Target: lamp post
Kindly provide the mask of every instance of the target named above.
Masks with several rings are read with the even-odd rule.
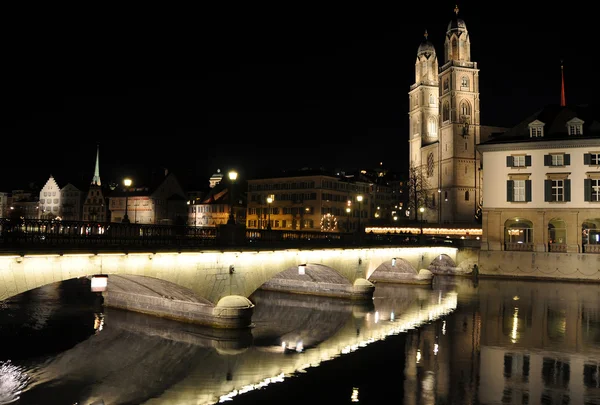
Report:
[[[236,171],[231,171],[227,174],[230,180],[231,185],[230,186],[230,212],[229,217],[227,223],[229,225],[233,225],[235,224],[235,220],[233,210],[233,186],[238,174]]]
[[[125,178],[123,182],[126,188],[125,191],[125,198],[126,196],[125,205],[125,212],[124,216],[122,220],[122,223],[127,223],[129,225],[130,221],[128,217],[128,197],[129,189],[132,184],[132,180],[128,178]]]
[[[358,203],[358,231],[360,235],[361,229],[361,208],[361,204],[363,200],[363,196],[362,195],[358,195],[356,198],[356,199]]]
[[[271,215],[271,205],[273,201],[274,200],[272,195],[269,195],[267,198],[268,215],[267,226],[267,230],[271,230],[271,219],[270,221]]]
[[[347,232],[350,232],[350,216],[351,208],[349,207],[346,208],[347,216]]]

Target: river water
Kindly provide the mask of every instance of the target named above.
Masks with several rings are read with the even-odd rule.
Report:
[[[71,280],[33,290],[0,303],[0,403],[73,405],[128,404],[307,404],[600,404],[600,287],[596,284],[435,277],[432,287],[377,284],[373,301],[363,302],[259,291],[250,298],[256,305],[252,328],[238,331],[211,329],[103,307],[99,294],[90,292],[88,279]]]

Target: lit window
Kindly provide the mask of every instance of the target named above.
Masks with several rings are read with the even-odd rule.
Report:
[[[525,161],[525,156],[523,155],[519,155],[521,156],[513,156],[513,167],[524,167],[526,166]]]
[[[591,179],[591,201],[600,201],[600,179]]]
[[[565,201],[564,196],[564,180],[560,179],[556,179],[558,180],[552,180],[551,199],[551,201]]]
[[[583,125],[584,121],[576,117],[568,121],[566,124],[569,136],[570,135],[581,135],[583,132]]]
[[[530,136],[530,137],[534,138],[535,137],[543,137],[544,133],[543,129],[544,127],[544,123],[538,120],[535,120],[529,124]]]
[[[564,166],[564,155],[562,154],[551,154],[551,166]]]
[[[513,201],[518,202],[522,202],[526,201],[525,187],[525,180],[514,180],[513,185]]]

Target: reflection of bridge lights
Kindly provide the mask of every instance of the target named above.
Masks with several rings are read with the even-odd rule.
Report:
[[[358,388],[354,387],[353,386],[351,397],[351,402],[359,402],[358,396],[359,390]]]
[[[246,393],[253,390],[262,388],[270,384],[284,381],[285,377],[283,373],[273,377],[267,378],[257,384],[253,384],[244,386],[238,390],[234,390],[226,395],[222,395],[219,400],[219,403],[221,403],[232,400],[233,397]]]
[[[444,320],[442,324],[442,334],[445,335],[446,333],[446,320]]]
[[[379,321],[379,313],[377,310],[375,313],[375,318],[374,322],[377,324]]]
[[[101,313],[97,313],[93,315],[95,316],[94,324],[94,327],[95,333],[99,333],[103,328],[104,324],[104,315]]]
[[[420,349],[418,349],[416,355],[416,363],[418,364],[420,361],[422,356],[421,353]]]
[[[395,315],[393,311],[392,311],[390,315],[390,321],[391,321],[393,322],[395,318]]]
[[[518,339],[518,331],[517,333],[518,325],[518,307],[515,307],[514,310],[513,318],[513,322],[511,336],[511,341],[512,343],[516,343]]]
[[[303,350],[303,343],[304,342],[300,341],[296,343],[296,349],[295,347],[296,352],[302,352]]]
[[[19,400],[21,392],[28,384],[30,380],[29,376],[23,372],[21,368],[12,364],[10,360],[6,362],[0,362],[0,404],[5,404],[12,403]]]
[[[439,350],[439,346],[437,343],[435,344],[434,345],[433,351],[434,355],[438,355],[437,354]]]

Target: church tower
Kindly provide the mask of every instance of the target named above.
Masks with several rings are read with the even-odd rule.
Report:
[[[458,16],[459,10],[456,6],[454,18],[448,23],[444,47],[444,63],[439,71],[439,94],[441,114],[439,124],[440,129],[439,150],[440,161],[438,178],[442,180],[439,185],[440,197],[440,204],[438,208],[439,222],[444,223],[474,223],[476,214],[481,198],[481,183],[480,162],[476,146],[480,141],[480,119],[479,74],[477,63],[471,60],[470,38],[465,22]]]
[[[410,87],[409,96],[410,148],[410,161],[413,166],[417,168],[423,164],[421,154],[421,150],[423,146],[431,144],[438,140],[439,103],[438,92],[439,94],[438,81],[438,62],[434,46],[428,39],[427,31],[425,31],[424,38],[418,49],[415,64],[415,83]]]

